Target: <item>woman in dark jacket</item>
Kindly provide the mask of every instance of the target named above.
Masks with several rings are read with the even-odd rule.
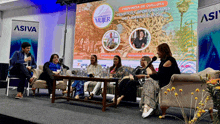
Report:
[[[50,58],[50,61],[45,63],[43,67],[43,71],[40,76],[39,79],[47,81],[46,82],[48,87],[48,91],[50,95],[51,98],[52,96],[52,91],[53,85],[54,75],[59,75],[61,71],[61,63],[59,63],[59,56],[56,54],[52,54]],[[70,68],[68,67],[64,65],[63,64],[63,68],[66,68],[67,70]]]

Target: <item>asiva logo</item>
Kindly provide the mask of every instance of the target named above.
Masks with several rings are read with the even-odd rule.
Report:
[[[24,25],[19,26],[17,25],[14,29],[14,30],[23,31],[33,32],[37,32],[36,28],[31,26],[22,26]]]
[[[207,15],[205,14],[202,16],[201,23],[205,20],[206,22],[209,21],[216,19],[218,19],[218,16],[220,12],[220,10],[213,12],[211,12]]]

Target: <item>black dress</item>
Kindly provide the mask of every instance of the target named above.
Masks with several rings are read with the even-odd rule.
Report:
[[[140,38],[136,38],[133,43],[135,46],[135,47],[139,49],[140,47],[141,49],[143,42],[145,46],[147,43],[147,38],[145,37],[141,40],[138,39]]]
[[[139,81],[143,81],[145,80],[141,80],[136,78],[134,80],[126,79],[124,79],[120,82],[119,87],[119,93],[120,97],[121,95],[125,95],[124,96],[123,100],[126,101],[131,101],[136,102],[137,84],[138,85],[139,85]],[[138,68],[134,73],[136,75],[143,74],[147,74],[146,71],[146,69],[142,69]]]
[[[174,74],[180,74],[180,69],[179,69],[176,61],[175,58],[171,57],[167,57],[166,59],[160,61],[162,62],[160,63],[158,72],[155,74],[150,75],[150,77],[154,79],[155,80],[159,80],[159,84],[160,88],[167,85],[168,84],[169,84],[171,76]],[[165,67],[163,66],[165,62],[167,62],[169,59],[172,63],[173,64],[169,67]]]

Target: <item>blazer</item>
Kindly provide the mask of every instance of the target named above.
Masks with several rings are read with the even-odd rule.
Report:
[[[12,69],[15,64],[20,63],[22,64],[25,63],[24,58],[24,53],[21,49],[21,51],[18,51],[14,52],[14,53],[11,59],[10,64],[9,71]],[[30,64],[31,68],[33,69],[37,67],[36,64],[35,59],[33,55],[31,55],[31,61],[27,63]]]

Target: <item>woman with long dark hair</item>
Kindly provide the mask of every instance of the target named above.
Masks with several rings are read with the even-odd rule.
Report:
[[[133,47],[139,49],[145,47],[145,46],[147,43],[147,37],[145,37],[145,33],[144,30],[140,30],[139,32],[139,36],[135,39],[132,45]]]
[[[89,75],[93,77],[101,77],[102,67],[102,66],[98,64],[98,60],[96,55],[91,55],[90,65],[87,67],[87,71],[88,75]],[[103,88],[102,82],[96,82],[96,84],[92,92],[91,92],[89,97],[88,98],[88,99],[92,99],[94,95],[96,95],[100,90],[101,89]],[[88,81],[84,83],[84,92],[86,92],[88,88],[88,86],[89,84],[95,82],[93,81]]]
[[[124,69],[122,67],[121,60],[120,56],[116,55],[115,55],[113,60],[113,64],[110,68],[110,77],[117,78],[122,78],[124,74]]]
[[[139,78],[134,78],[133,75],[129,75],[131,76],[125,76],[119,84],[119,96],[117,100],[117,105],[119,104],[122,99],[126,101],[131,101],[136,102],[137,85],[139,85],[143,83],[145,81],[144,78],[138,79]],[[133,74],[138,75],[145,75],[149,74],[156,73],[156,72],[153,67],[153,65],[152,65],[147,68],[146,68],[148,64],[149,64],[151,60],[150,57],[146,56],[143,56],[140,61],[140,65],[142,65],[137,67],[132,71]],[[113,97],[113,101],[114,103],[114,99]]]
[[[180,70],[175,59],[175,58],[172,57],[172,54],[170,48],[167,43],[161,43],[157,48],[157,52],[158,56],[161,60],[160,64],[159,65],[159,69],[157,73],[149,75],[147,75],[145,76],[149,79],[144,83],[143,87],[140,105],[143,109],[143,112],[142,117],[145,118],[149,116],[155,108],[157,103],[156,92],[159,91],[160,88],[169,84],[171,76],[174,74],[180,74]]]
[[[96,55],[91,55],[90,64],[87,68],[87,74],[91,76],[92,77],[100,77],[101,75],[102,70],[102,66],[98,64],[98,60]],[[75,90],[75,99],[79,99],[80,97],[80,95],[84,95],[84,92],[88,91],[87,88],[88,90],[88,85],[94,81],[89,81],[85,82],[80,80],[76,80],[72,85],[72,88],[76,89]],[[89,97],[84,97],[87,99],[92,99],[93,97],[93,95],[97,94],[99,90],[100,90],[102,86],[101,87],[101,82],[97,82],[96,86],[94,88]]]
[[[59,75],[61,71],[60,70],[61,68],[61,64],[59,62],[59,58],[58,54],[52,54],[50,58],[49,62],[46,62],[43,67],[43,71],[39,77],[39,79],[43,80],[47,80],[46,81],[48,87],[48,91],[50,95],[51,98],[52,96],[52,89],[53,85],[54,75]],[[70,68],[68,67],[64,65],[63,64],[63,68],[66,68],[67,70]]]

